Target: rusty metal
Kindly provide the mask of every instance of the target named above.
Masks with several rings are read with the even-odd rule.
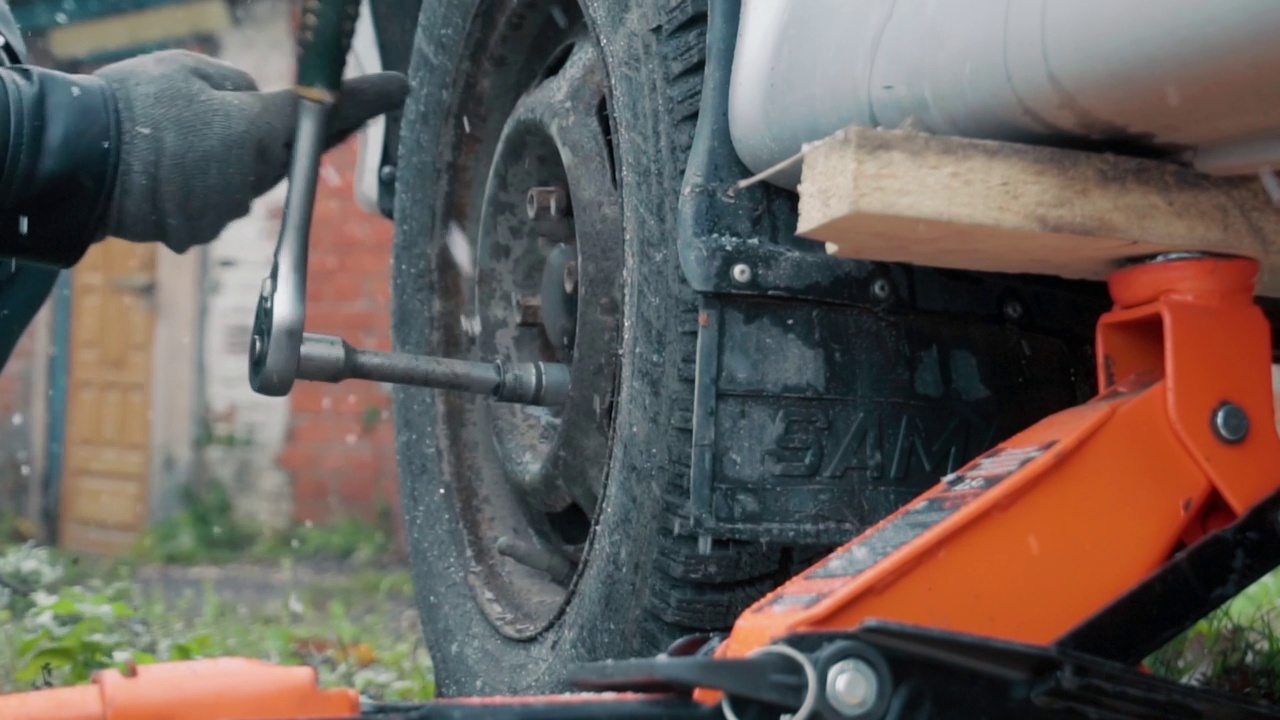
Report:
[[[560,187],[550,186],[552,187],[533,187],[527,192],[526,210],[530,220],[538,220],[544,218],[561,218],[567,216],[569,212],[569,201],[567,193]]]
[[[516,312],[519,326],[536,326],[542,324],[542,305],[541,298],[537,296],[528,296],[516,298]]]

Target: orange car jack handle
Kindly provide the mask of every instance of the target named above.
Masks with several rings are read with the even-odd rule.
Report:
[[[246,658],[218,658],[137,666],[124,673],[108,669],[95,674],[92,684],[0,695],[0,718],[7,720],[251,720],[320,719],[357,717],[360,711],[359,695],[350,689],[319,689],[315,670],[309,667],[285,667]]]
[[[1051,644],[1149,576],[1186,545],[1232,521],[1280,486],[1280,442],[1274,430],[1270,372],[1270,330],[1252,299],[1258,264],[1250,260],[1161,258],[1117,271],[1108,283],[1116,306],[1098,321],[1100,394],[1088,403],[1051,416],[997,446],[748,609],[716,652],[718,657],[741,657],[795,633],[850,630],[873,618],[1031,644]]]

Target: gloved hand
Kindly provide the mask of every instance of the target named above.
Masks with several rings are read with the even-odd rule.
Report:
[[[93,73],[110,87],[116,99],[120,125],[120,159],[114,194],[110,203],[107,232],[113,236],[137,242],[159,242],[178,252],[215,239],[227,224],[248,214],[251,202],[283,180],[287,173],[297,114],[297,97],[290,89],[261,93],[250,75],[224,62],[186,51],[163,51],[115,63]],[[348,80],[329,116],[326,148],[336,146],[369,120],[400,107],[410,90],[405,76],[386,71]]]

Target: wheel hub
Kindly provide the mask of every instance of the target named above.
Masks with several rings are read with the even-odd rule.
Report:
[[[577,308],[576,285],[577,265],[576,248],[569,244],[561,243],[552,248],[545,263],[541,283],[540,305],[541,309],[540,318],[545,337],[551,344],[555,355],[563,362],[571,362],[577,327]]]

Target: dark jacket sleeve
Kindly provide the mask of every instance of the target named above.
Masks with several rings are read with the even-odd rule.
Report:
[[[100,79],[85,75],[74,75],[28,66],[0,67],[0,256],[60,267],[72,267],[92,244],[104,235],[119,153],[117,116],[111,91]]]

